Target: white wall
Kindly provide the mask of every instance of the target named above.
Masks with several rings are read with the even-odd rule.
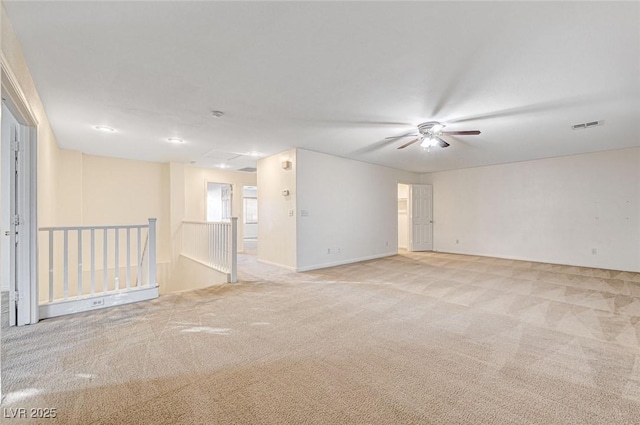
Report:
[[[441,251],[631,271],[640,271],[640,148],[628,149],[428,174],[421,176],[423,183],[433,184],[434,196],[434,249]],[[592,249],[596,249],[598,254],[592,254]]]
[[[60,200],[59,194],[67,188],[59,184],[59,175],[62,168],[58,165],[60,152],[43,105],[39,96],[25,60],[18,40],[7,15],[4,6],[0,4],[0,46],[5,67],[10,70],[30,110],[38,122],[37,130],[38,146],[37,158],[38,216],[38,226],[43,227],[58,225],[58,209],[56,205]],[[49,272],[45,262],[40,262],[39,273],[41,277]]]
[[[258,233],[260,240],[258,246],[258,260],[292,269],[296,269],[296,200],[297,192],[296,183],[297,155],[296,150],[292,149],[269,157],[260,159],[257,168],[257,185],[259,189],[258,208]],[[282,161],[291,161],[292,167],[288,170],[282,169]],[[283,190],[289,190],[290,194],[286,196],[281,195]]]
[[[418,183],[419,175],[394,169],[305,150],[297,149],[297,270],[307,270],[397,254],[398,228],[398,183]],[[259,184],[261,197],[264,188]],[[261,245],[264,239],[261,233]]]

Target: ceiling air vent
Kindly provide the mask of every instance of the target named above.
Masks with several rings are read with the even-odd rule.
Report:
[[[256,172],[257,170],[256,168],[252,167],[247,167],[243,168],[237,170],[239,171],[246,172]]]
[[[599,121],[595,121],[584,123],[572,125],[572,129],[575,130],[584,129],[602,125],[604,124],[604,123],[603,119]]]

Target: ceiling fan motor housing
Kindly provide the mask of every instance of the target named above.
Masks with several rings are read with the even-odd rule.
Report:
[[[424,135],[428,134],[433,127],[440,124],[440,123],[435,121],[432,121],[428,122],[422,123],[417,126],[420,134]]]

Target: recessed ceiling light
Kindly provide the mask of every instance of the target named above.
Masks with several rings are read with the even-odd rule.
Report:
[[[98,126],[93,127],[97,130],[105,132],[115,132],[115,129],[108,126],[100,125],[96,125]]]
[[[167,139],[170,143],[179,144],[183,144],[184,142],[184,140],[179,138],[176,138],[172,137]]]
[[[219,164],[218,163],[218,168],[225,169],[231,167],[227,164],[223,163]]]
[[[224,114],[224,112],[220,111],[211,111],[212,116],[216,117],[214,118],[219,118],[223,116]]]
[[[255,157],[261,156],[262,154],[262,153],[255,151],[251,151],[247,153],[247,155]]]

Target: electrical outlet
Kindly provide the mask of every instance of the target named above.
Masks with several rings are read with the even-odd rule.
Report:
[[[301,210],[301,215],[302,217],[306,217],[309,216],[309,211],[307,210]]]
[[[331,254],[331,249],[329,248],[327,248],[327,254]]]
[[[341,252],[341,248],[337,248],[336,251],[336,253],[340,254]]]
[[[593,255],[597,255],[597,248],[592,248],[591,252]]]
[[[92,300],[91,305],[91,307],[96,307],[105,305],[104,304],[104,299],[100,298],[102,299],[98,299]]]
[[[459,244],[459,240],[457,238],[456,240],[456,244]]]
[[[288,213],[289,216],[294,216],[294,210],[292,209],[290,209]]]

